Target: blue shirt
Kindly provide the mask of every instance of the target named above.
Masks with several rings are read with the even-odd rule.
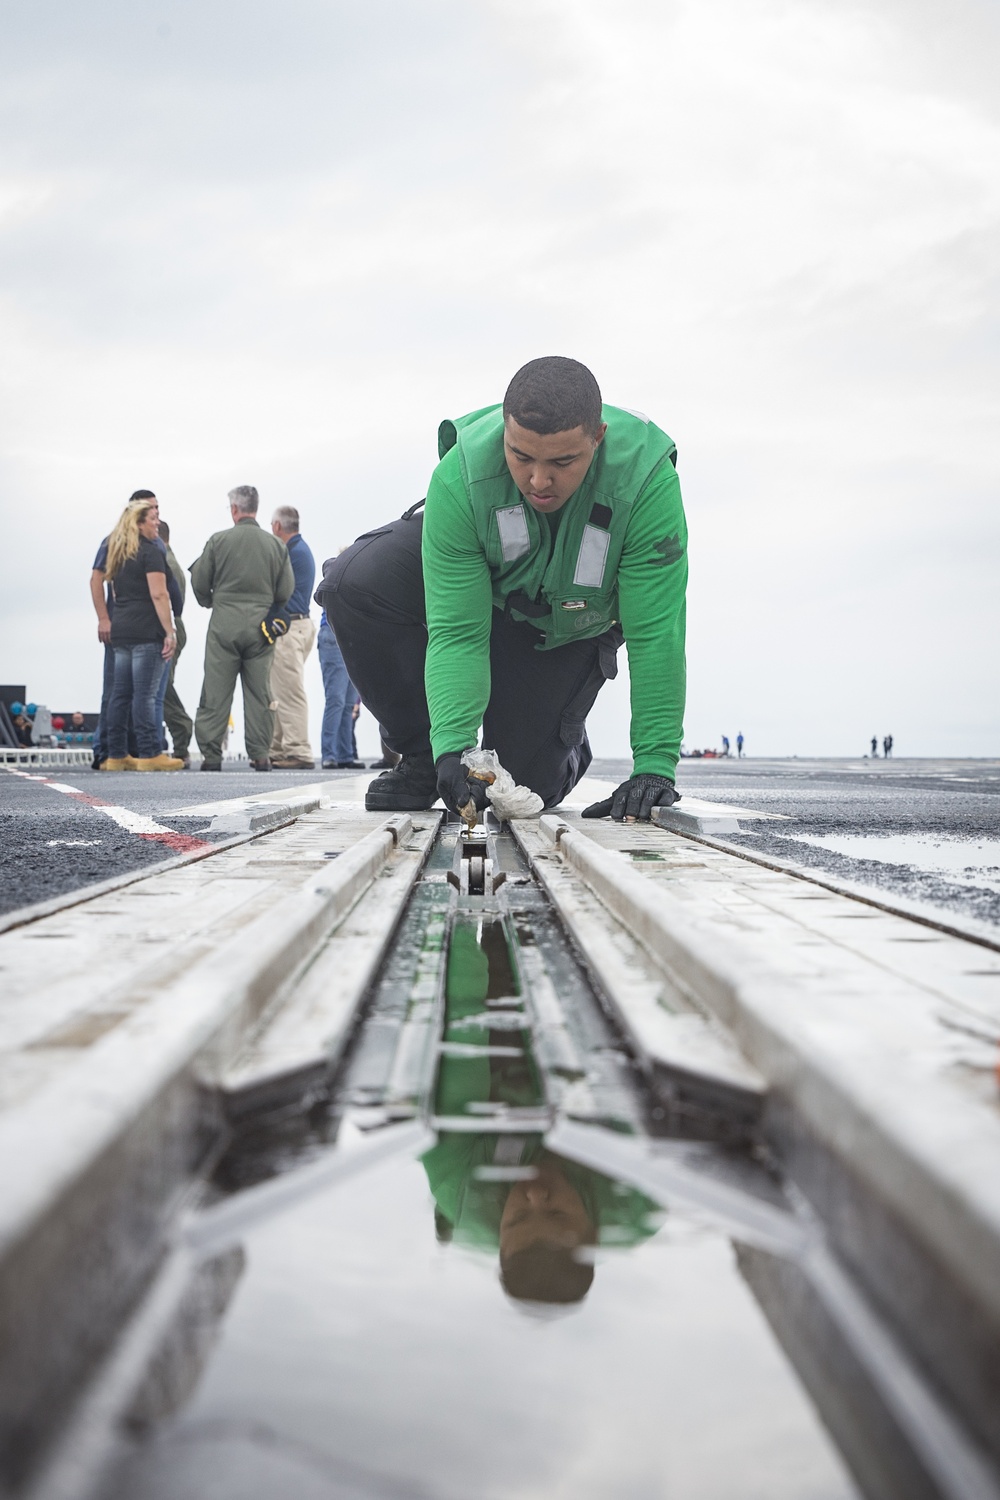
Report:
[[[316,574],[316,567],[313,555],[308,545],[298,533],[289,538],[287,546],[295,578],[295,588],[287,603],[288,613],[308,615]]]
[[[173,614],[176,620],[181,614],[184,600],[179,586],[168,567],[166,571],[166,581]],[[93,570],[106,573],[109,537],[105,537],[100,545],[93,564]],[[114,603],[112,584],[108,581],[105,588],[106,602],[109,618],[113,617]],[[166,545],[158,536],[153,543],[166,558]]]

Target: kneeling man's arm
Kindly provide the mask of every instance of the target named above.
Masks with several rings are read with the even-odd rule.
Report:
[[[627,645],[631,685],[631,739],[634,761],[633,774],[654,774],[674,778],[681,745],[686,684],[685,661],[685,599],[687,580],[687,530],[678,478],[672,466],[666,463],[634,505],[629,521],[618,577],[621,622]]]
[[[428,633],[425,678],[434,758],[474,746],[490,694],[489,648],[492,617],[492,589],[489,568],[477,535],[465,495],[454,493],[436,471],[429,486],[423,524],[422,549]]]

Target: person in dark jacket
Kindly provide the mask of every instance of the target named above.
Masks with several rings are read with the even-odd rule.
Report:
[[[161,517],[159,541],[164,545],[168,569],[168,589],[172,579],[171,597],[177,635],[176,651],[170,660],[165,682],[161,687],[162,714],[171,738],[173,754],[188,766],[188,752],[193,730],[193,723],[180,698],[175,686],[175,670],[181,654],[186,644],[186,629],[181,616],[186,594],[186,577],[170,546],[170,528]]]

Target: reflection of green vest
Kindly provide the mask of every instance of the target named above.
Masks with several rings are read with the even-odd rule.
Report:
[[[499,1226],[511,1183],[479,1179],[476,1168],[495,1166],[498,1137],[495,1133],[479,1135],[464,1133],[440,1134],[437,1143],[420,1157],[437,1208],[451,1227],[454,1242],[470,1248],[495,1251],[499,1242]],[[504,1165],[511,1166],[512,1147],[520,1146],[519,1165],[529,1165],[548,1155],[559,1167],[582,1199],[601,1245],[624,1248],[639,1243],[656,1233],[664,1210],[638,1190],[587,1167],[547,1152],[540,1136],[505,1137]]]
[[[675,461],[676,449],[671,439],[653,424],[629,412],[605,404],[602,415],[609,427],[580,488],[558,514],[557,527],[523,500],[513,482],[504,457],[502,409],[498,404],[442,424],[438,432],[440,457],[457,445],[462,480],[492,579],[494,604],[546,633],[542,650],[603,633],[618,617],[617,571],[632,506],[663,465]]]

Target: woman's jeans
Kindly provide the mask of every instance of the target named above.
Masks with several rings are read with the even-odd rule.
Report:
[[[139,758],[154,758],[161,752],[160,731],[156,719],[156,701],[163,674],[162,640],[135,645],[114,647],[114,678],[106,738],[102,737],[102,749],[109,759],[125,758],[128,752],[128,717],[130,707]]]
[[[318,652],[325,692],[325,706],[321,732],[321,758],[323,762],[349,762],[355,758],[353,731],[353,706],[359,699],[359,694],[350,681],[336,637],[326,620],[320,624],[318,639]]]

